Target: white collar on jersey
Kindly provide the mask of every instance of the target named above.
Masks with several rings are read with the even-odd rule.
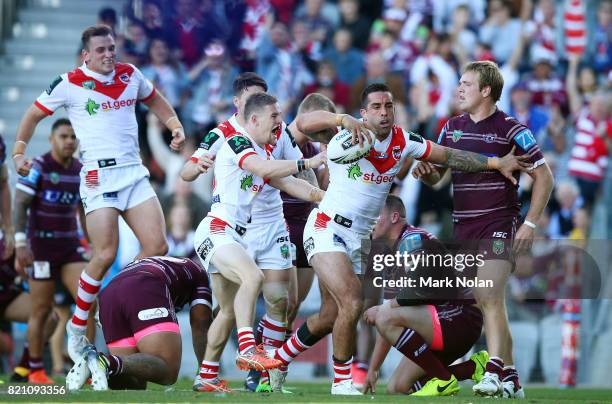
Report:
[[[87,67],[85,63],[83,63],[79,68],[88,76],[92,77],[97,80],[104,83],[112,80],[115,74],[115,70],[114,70],[110,73],[108,75],[104,75],[91,70]]]

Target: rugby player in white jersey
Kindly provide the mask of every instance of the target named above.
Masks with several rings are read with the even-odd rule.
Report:
[[[80,143],[82,164],[80,194],[86,214],[86,226],[93,250],[92,257],[80,278],[74,316],[67,326],[69,355],[76,363],[87,343],[85,329],[89,310],[99,291],[102,278],[114,260],[118,244],[118,216],[122,216],[138,238],[142,249],[137,258],[166,254],[165,222],[159,202],[148,180],[149,172],[143,165],[139,155],[138,130],[135,114],[135,106],[138,101],[144,102],[172,133],[173,138],[170,147],[177,151],[183,146],[185,138],[182,126],[172,107],[134,65],[116,62],[115,41],[110,27],[100,25],[86,28],[82,34],[82,55],[84,64],[70,72],[58,76],[26,112],[19,127],[13,152],[13,159],[18,175],[27,176],[33,163],[25,155],[27,145],[38,123],[60,107],[66,109]]]
[[[355,350],[356,325],[362,310],[362,293],[360,281],[362,254],[366,257],[368,252],[361,249],[362,240],[367,240],[376,222],[395,176],[405,159],[410,156],[422,160],[430,161],[465,171],[476,171],[497,169],[510,180],[513,171],[527,168],[522,158],[509,154],[501,158],[491,158],[481,155],[442,147],[394,124],[394,103],[390,90],[385,84],[377,83],[366,87],[361,96],[362,106],[361,113],[364,123],[372,129],[377,138],[368,156],[351,164],[342,165],[329,162],[330,184],[318,209],[312,210],[304,232],[304,249],[308,259],[319,279],[321,287],[321,307],[319,313],[312,315],[300,328],[275,354],[275,358],[287,365],[297,356],[331,332],[333,339],[334,379],[330,393],[341,395],[361,395],[360,391],[354,387],[351,375],[352,356]],[[303,121],[327,122],[322,126],[310,125],[310,132],[336,126],[337,116],[325,111],[316,111],[302,116]],[[280,391],[285,375],[276,369],[269,373],[273,390]]]
[[[235,323],[238,329],[239,350],[236,362],[239,368],[263,370],[280,366],[280,361],[268,357],[265,351],[256,346],[252,326],[256,301],[262,286],[264,275],[247,251],[245,236],[250,230],[248,224],[256,214],[253,210],[255,200],[259,198],[266,183],[302,199],[314,202],[320,201],[325,192],[292,175],[310,168],[317,168],[325,162],[326,156],[324,152],[308,160],[273,160],[268,146],[274,144],[282,124],[280,108],[275,97],[259,91],[249,97],[244,108],[245,125],[243,134],[236,131],[223,142],[215,158],[215,187],[211,211],[198,227],[194,239],[194,247],[204,266],[210,274],[215,295],[220,309],[211,326],[205,356],[194,385],[195,390],[204,392],[219,391],[231,391],[224,382],[218,378],[219,360],[228,337]]]
[[[266,349],[276,349],[284,343],[288,321],[287,314],[295,312],[294,307],[298,301],[295,292],[289,297],[289,284],[298,280],[292,263],[290,241],[287,225],[283,213],[283,203],[278,189],[265,184],[261,193],[253,203],[251,221],[246,225],[247,231],[244,237],[247,251],[264,274],[262,290],[266,306],[266,314],[259,323],[257,332]],[[236,132],[246,133],[245,127],[246,121],[244,113],[246,101],[252,94],[267,92],[267,84],[264,79],[252,72],[245,72],[234,79],[234,104],[237,110],[235,114],[202,137],[201,143],[191,159],[185,163],[181,176],[185,181],[193,181],[211,164],[210,158],[215,156],[228,137],[233,136]],[[296,143],[288,126],[283,121],[272,144],[265,146],[275,160],[296,160],[304,157]],[[311,168],[298,173],[295,177],[307,180],[312,186],[317,186],[316,176]],[[354,119],[345,119],[345,123],[357,132],[364,127],[362,123]],[[264,374],[258,386],[253,386],[259,391],[268,391],[267,375]]]

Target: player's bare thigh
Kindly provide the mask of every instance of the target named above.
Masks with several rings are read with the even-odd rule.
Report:
[[[232,310],[236,293],[239,287],[239,284],[228,279],[220,273],[212,273],[210,276],[211,284],[211,288],[220,309],[225,314],[230,314],[225,312],[230,308],[229,312],[233,315],[233,310]]]
[[[430,345],[433,341],[434,328],[429,307],[425,306],[406,306],[393,308],[386,304],[381,306],[376,316],[376,323],[377,327],[392,327],[411,328],[421,335],[425,341]],[[396,341],[390,341],[391,344]]]
[[[392,394],[405,394],[409,392],[416,381],[426,374],[417,364],[405,357],[402,357],[397,367],[390,378],[387,384],[387,393]]]
[[[493,287],[472,288],[473,292],[478,302],[489,301],[503,300],[505,293],[505,288],[512,270],[512,265],[510,261],[504,260],[485,260],[483,266],[479,267],[477,271],[477,276],[479,280],[493,280]]]
[[[88,265],[87,274],[97,279],[101,279],[104,274],[115,258],[118,246],[119,235],[118,224],[119,211],[114,208],[101,208],[90,212],[86,216],[86,221],[87,233],[92,245],[92,258]]]
[[[132,229],[140,244],[142,249],[139,257],[162,255],[166,254],[168,248],[165,233],[166,226],[165,220],[161,206],[157,197],[152,197],[135,206],[132,207],[122,212],[122,216],[128,225]]]
[[[353,270],[352,264],[346,253],[338,252],[320,252],[313,255],[310,262],[320,281],[329,291],[338,305],[342,306],[344,302],[349,302],[355,299],[361,300],[361,284],[358,277]]]
[[[261,284],[264,276],[262,272],[255,263],[242,246],[238,242],[219,246],[211,258],[210,262],[219,272],[224,277],[230,281],[239,285],[245,282],[253,282]]]
[[[4,312],[4,316],[3,317],[5,320],[19,322],[23,323],[27,323],[31,310],[32,306],[31,301],[29,294],[22,292],[8,305]]]
[[[166,364],[168,372],[172,375],[177,376],[180,368],[182,351],[182,343],[180,333],[176,332],[156,332],[143,337],[137,342],[137,348],[140,353],[150,354],[151,355],[162,359]]]

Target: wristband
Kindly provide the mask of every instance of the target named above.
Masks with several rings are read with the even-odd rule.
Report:
[[[24,155],[27,147],[27,143],[24,141],[20,140],[16,140],[13,149],[12,154],[13,158],[18,155]]]
[[[342,122],[344,118],[347,114],[336,114],[336,126],[338,126],[343,127]]]
[[[17,154],[13,154],[12,157],[14,159],[19,156],[24,156],[24,154],[22,153],[15,153]]]
[[[298,172],[301,172],[305,170],[305,160],[303,159],[298,159],[300,160],[296,160],[296,163]]]
[[[524,220],[523,224],[524,224],[533,229],[536,229],[537,225],[534,223],[530,221],[526,220]]]
[[[175,114],[174,116],[172,116],[166,120],[165,125],[170,131],[172,131],[179,128],[183,128],[183,127],[179,119]],[[169,125],[170,122],[174,120],[176,120],[177,125]]]
[[[499,158],[497,157],[488,157],[487,162],[487,168],[489,169],[493,169],[497,170],[499,167]]]
[[[21,247],[25,247],[27,246],[26,235],[24,232],[18,232],[14,234],[15,247],[17,248]]]

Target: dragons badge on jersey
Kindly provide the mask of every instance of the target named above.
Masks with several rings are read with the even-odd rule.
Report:
[[[392,154],[393,158],[397,161],[399,161],[401,157],[401,150],[400,146],[393,146],[392,150]]]

